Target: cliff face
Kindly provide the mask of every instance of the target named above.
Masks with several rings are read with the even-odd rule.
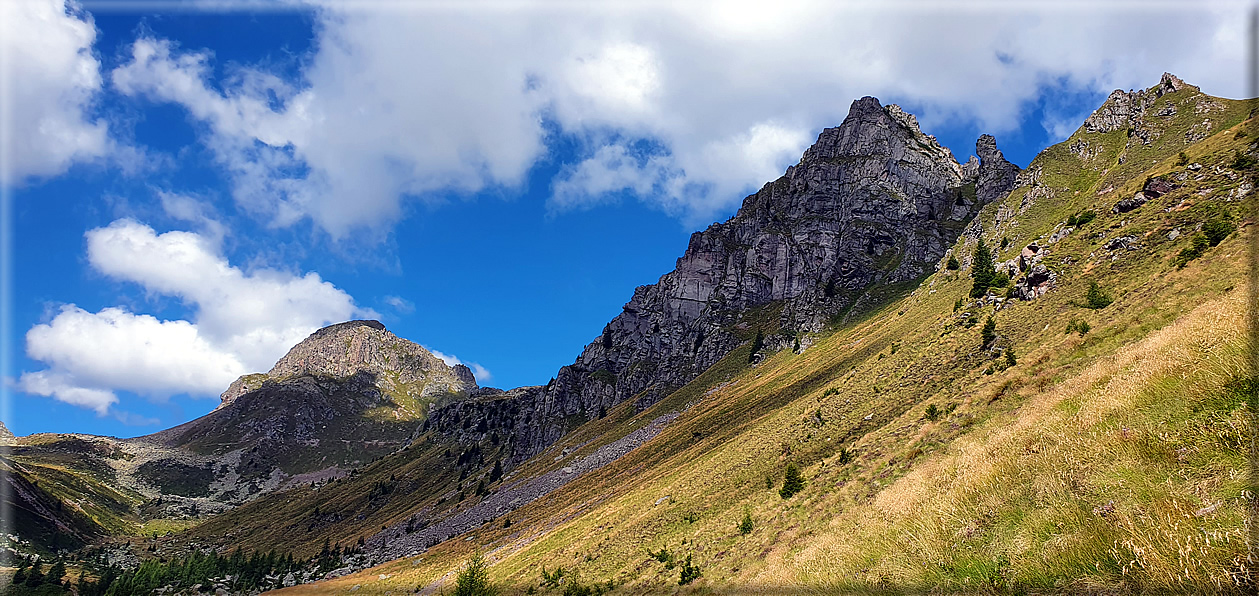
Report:
[[[622,311],[571,365],[562,368],[552,383],[531,393],[530,403],[522,404],[516,457],[526,458],[557,439],[563,431],[551,422],[580,412],[588,415],[635,396],[645,405],[685,384],[761,329],[766,333],[820,330],[834,315],[858,305],[869,286],[911,281],[931,272],[978,208],[1010,191],[1020,170],[1002,156],[991,136],[985,135],[976,144],[977,159],[963,167],[932,137],[922,133],[915,118],[894,105],[883,106],[873,97],[856,100],[842,125],[824,130],[797,165],[746,199],[735,217],[693,234],[675,269],[653,285],[638,287]],[[740,318],[751,309],[781,306],[776,319],[752,325]]]

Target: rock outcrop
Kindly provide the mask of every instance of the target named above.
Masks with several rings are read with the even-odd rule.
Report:
[[[686,250],[674,269],[655,284],[636,288],[632,298],[572,365],[563,367],[548,385],[522,394],[516,427],[515,457],[522,460],[540,451],[564,433],[559,422],[579,413],[588,417],[632,397],[643,407],[679,388],[758,332],[790,334],[820,330],[836,315],[860,306],[870,286],[911,282],[931,272],[967,222],[983,204],[1007,194],[1020,170],[1001,155],[992,136],[981,136],[976,146],[977,157],[964,167],[933,137],[922,133],[914,116],[893,105],[883,106],[874,97],[854,101],[842,125],[823,130],[814,145],[784,175],[746,198],[735,216],[692,235]]]
[[[1114,90],[1103,104],[1086,119],[1083,125],[1086,131],[1104,133],[1136,126],[1140,118],[1156,100],[1166,94],[1186,89],[1198,91],[1197,87],[1188,84],[1174,75],[1164,72],[1161,78],[1159,84],[1149,89],[1123,91],[1119,89]],[[1174,107],[1171,112],[1157,115],[1166,116],[1175,114]],[[1137,135],[1142,131],[1134,131]]]
[[[1142,189],[1136,193],[1130,198],[1121,200],[1112,207],[1111,211],[1116,214],[1128,212],[1140,207],[1150,200],[1157,198],[1177,187],[1164,177],[1155,177],[1146,180]]]
[[[1006,159],[996,145],[996,141],[993,136],[985,134],[980,136],[976,144],[976,153],[978,157],[978,167],[975,175],[977,198],[981,204],[986,204],[1001,198],[1015,187],[1020,168]]]

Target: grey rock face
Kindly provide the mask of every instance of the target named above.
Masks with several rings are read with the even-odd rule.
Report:
[[[997,148],[995,138],[990,135],[984,134],[978,140],[976,144],[976,153],[979,157],[979,165],[976,177],[977,196],[981,204],[986,204],[1002,197],[1015,187],[1015,182],[1020,170],[1016,165],[1005,159],[1001,151]]]
[[[1115,214],[1128,212],[1138,208],[1143,205],[1148,201],[1148,197],[1143,192],[1139,191],[1129,198],[1121,200],[1112,207],[1111,212]]]
[[[1109,240],[1104,246],[1105,250],[1112,251],[1123,249],[1130,249],[1135,248],[1135,243],[1138,237],[1131,235],[1126,235]]]
[[[674,270],[654,284],[637,288],[632,298],[572,365],[561,368],[552,383],[532,391],[521,405],[515,437],[515,457],[522,459],[535,454],[564,433],[556,422],[580,413],[588,417],[631,397],[644,407],[682,386],[756,333],[740,316],[752,309],[782,306],[768,330],[817,331],[835,314],[855,305],[870,285],[908,282],[929,274],[979,206],[1009,192],[1020,170],[1002,156],[991,136],[982,136],[975,147],[979,158],[962,167],[935,138],[922,133],[915,118],[896,106],[882,106],[874,97],[854,100],[848,116],[839,127],[825,129],[796,165],[746,199],[735,217],[694,234]]]

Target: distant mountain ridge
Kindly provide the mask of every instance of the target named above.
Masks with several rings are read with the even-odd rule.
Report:
[[[571,365],[561,368],[549,385],[501,391],[481,388],[466,365],[450,366],[417,344],[393,335],[379,321],[348,321],[321,328],[289,350],[268,372],[243,375],[222,392],[220,406],[205,416],[149,436],[120,441],[103,437],[101,450],[130,453],[128,462],[107,461],[119,482],[160,503],[149,514],[179,516],[231,507],[300,481],[338,477],[353,467],[402,449],[425,432],[434,431],[457,445],[475,445],[492,435],[503,440],[509,466],[526,461],[565,435],[577,421],[593,419],[629,398],[642,409],[687,382],[760,332],[769,347],[780,347],[797,333],[815,331],[878,300],[870,288],[909,283],[928,275],[981,206],[1008,191],[1020,170],[1002,157],[992,136],[983,135],[976,144],[977,158],[962,166],[936,139],[923,133],[913,115],[867,96],[853,102],[848,117],[837,127],[825,129],[796,165],[746,199],[734,217],[693,234],[675,269],[654,284],[637,288],[623,310]]]

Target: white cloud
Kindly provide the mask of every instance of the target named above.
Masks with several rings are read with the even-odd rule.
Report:
[[[64,307],[49,323],[34,326],[27,334],[27,355],[48,365],[47,370],[24,373],[19,383],[25,392],[46,395],[103,412],[116,402],[115,391],[126,391],[159,398],[175,394],[216,395],[240,374],[269,369],[286,351],[319,327],[359,316],[375,316],[374,312],[356,307],[351,296],[311,272],[300,276],[273,270],[241,271],[216,252],[216,241],[196,233],[177,231],[157,234],[152,228],[131,220],[119,220],[106,227],[87,232],[88,260],[97,271],[118,280],[137,283],[152,294],[180,298],[194,313],[193,320],[161,321],[154,317],[109,307],[94,314],[72,305]]]
[[[288,349],[317,328],[331,322],[347,320],[357,315],[373,317],[375,313],[356,307],[352,297],[312,272],[301,276],[265,269],[246,273],[230,264],[218,254],[209,239],[199,234],[175,231],[158,235],[152,228],[131,220],[119,220],[108,226],[87,232],[88,259],[95,269],[116,279],[138,283],[150,292],[179,298],[196,309],[196,324],[209,340],[237,355],[250,370],[266,370]]]
[[[597,203],[620,189],[691,221],[702,221],[732,206],[797,159],[818,128],[840,123],[852,99],[869,94],[910,105],[926,129],[951,121],[971,122],[998,136],[1017,125],[1028,103],[1052,84],[1076,93],[1153,85],[1165,69],[1215,95],[1242,96],[1244,5],[1093,5],[994,4],[930,6],[914,3],[873,8],[847,3],[801,1],[769,5],[754,2],[492,8],[434,5],[330,3],[318,9],[317,45],[297,85],[251,70],[224,81],[209,81],[209,53],[182,51],[161,40],[139,39],[130,62],[111,74],[118,91],[182,105],[211,131],[206,140],[232,176],[236,201],[280,226],[309,218],[338,238],[360,227],[386,228],[400,216],[405,197],[430,197],[437,191],[470,192],[493,186],[515,187],[546,153],[544,116],[584,142],[581,157],[555,183],[554,209]],[[629,149],[643,144],[654,148],[647,156]]]
[[[22,374],[19,383],[25,392],[52,396],[65,402],[92,408],[102,413],[118,400],[113,392],[119,390],[158,396],[180,393],[210,395],[220,392],[237,377],[248,371],[234,355],[218,350],[201,336],[197,327],[186,321],[161,321],[149,315],[137,315],[118,308],[106,308],[97,313],[92,313],[69,304],[49,323],[37,325],[26,334],[27,356],[50,365],[48,370]]]
[[[0,83],[3,87],[3,126],[5,167],[0,169],[0,184],[13,184],[30,177],[50,176],[62,173],[76,160],[89,160],[105,156],[110,147],[106,124],[89,116],[93,96],[101,89],[100,62],[91,54],[96,32],[92,19],[64,0],[20,0],[0,3]]]
[[[613,193],[628,191],[645,198],[654,196],[653,188],[667,184],[677,173],[671,170],[666,156],[635,156],[632,150],[621,144],[611,144],[600,147],[593,156],[565,170],[554,182],[551,206],[560,209],[588,205]]]
[[[492,379],[492,375],[489,370],[479,364],[472,362],[466,362],[455,356],[444,353],[426,346],[422,346],[432,354],[445,362],[447,366],[454,366],[460,364],[467,366],[473,373],[479,385],[483,385]]]
[[[810,140],[805,131],[786,128],[773,123],[756,123],[748,130],[725,139],[716,140],[695,151],[677,155],[643,153],[620,143],[603,145],[590,157],[562,171],[554,181],[550,207],[558,210],[591,206],[617,193],[626,191],[673,214],[685,217],[688,224],[702,225],[707,217],[727,206],[730,196],[740,196],[751,180],[770,181],[781,175],[783,163],[798,158],[800,148]],[[737,171],[739,176],[722,176]]]
[[[399,296],[389,295],[384,298],[383,300],[385,304],[391,307],[396,311],[404,314],[413,312],[415,309],[414,303]]]
[[[104,415],[118,399],[113,391],[81,387],[75,380],[68,375],[49,370],[23,374],[18,381],[18,388],[27,393],[53,397],[66,403],[94,410],[100,415]]]
[[[588,123],[599,121],[615,125],[630,125],[643,116],[653,116],[662,84],[660,68],[653,51],[646,46],[622,41],[614,41],[587,55],[578,55],[562,63],[557,82],[566,88],[556,98],[564,120]]]
[[[227,232],[226,227],[216,218],[214,208],[210,202],[196,197],[173,192],[158,190],[156,193],[163,211],[170,217],[176,220],[190,223],[201,229],[202,234],[216,244],[222,240]]]

